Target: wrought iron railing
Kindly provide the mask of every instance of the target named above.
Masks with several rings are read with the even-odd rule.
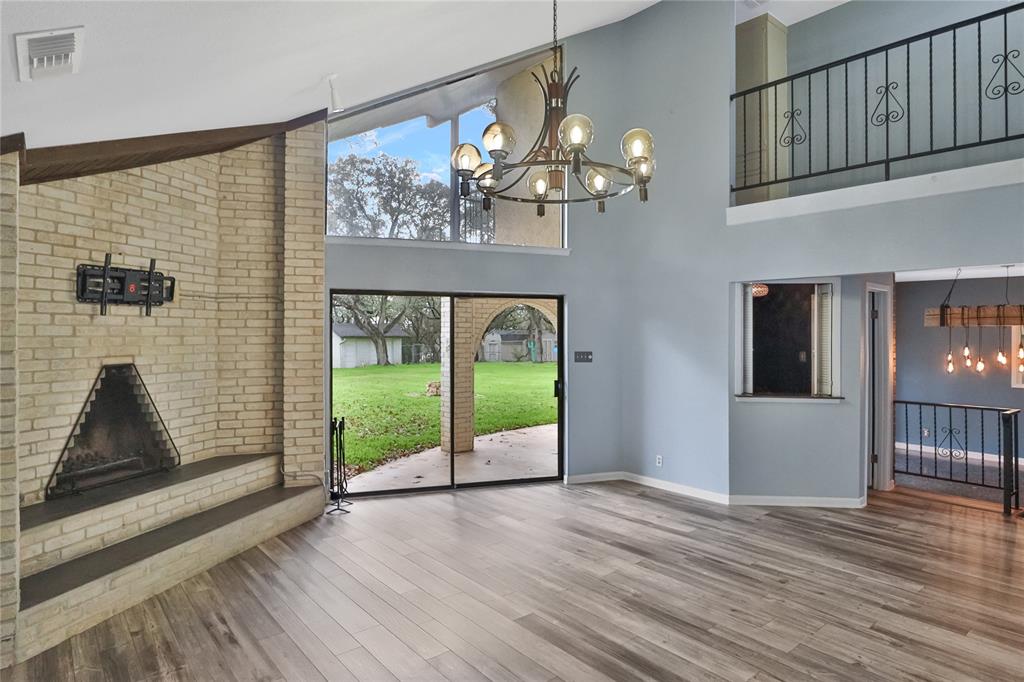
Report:
[[[1009,513],[1011,506],[1020,507],[1020,453],[1019,410],[993,407],[895,400],[894,472],[1003,490],[1004,512]]]
[[[733,191],[822,177],[837,172],[882,168],[888,180],[893,163],[1024,138],[1024,2],[1014,5],[738,92],[731,97],[736,125],[736,161]]]
[[[460,201],[460,233],[461,241],[468,243],[489,244],[495,243],[495,222],[493,209],[484,211],[483,206],[483,196],[478,193],[474,193],[467,197],[463,197]]]

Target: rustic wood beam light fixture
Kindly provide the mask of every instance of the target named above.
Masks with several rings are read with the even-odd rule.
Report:
[[[940,307],[926,309],[924,315],[924,327],[1004,327],[1024,325],[1024,305],[1012,305],[1009,300],[1009,291],[1010,269],[1014,265],[1006,265],[1006,282],[1005,303],[973,306],[973,310],[962,306],[956,311],[949,304],[961,271],[959,268],[947,295]]]

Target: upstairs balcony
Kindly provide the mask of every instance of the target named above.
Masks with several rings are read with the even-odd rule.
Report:
[[[1024,157],[1024,4],[1016,4],[738,91],[731,98],[735,129],[733,182],[733,203],[738,205]]]

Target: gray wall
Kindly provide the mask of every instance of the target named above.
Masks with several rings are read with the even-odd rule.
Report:
[[[990,0],[971,2],[933,1],[876,1],[854,0],[790,26],[788,36],[789,73],[793,74],[931,30],[1007,7],[1007,3]],[[934,37],[932,63],[932,117],[929,121],[929,56],[927,40],[911,47],[909,81],[904,47],[889,52],[889,78],[898,84],[892,96],[909,112],[903,119],[890,125],[890,156],[907,153],[907,124],[910,120],[910,153],[915,153],[954,144],[952,34]],[[864,72],[860,61],[849,65],[849,114],[845,112],[844,70],[834,68],[830,75],[830,164],[845,164],[847,121],[849,128],[849,162],[863,163],[865,127],[868,132],[868,160],[884,159],[886,148],[885,127],[865,124],[865,113],[871,114],[881,97],[874,89],[885,82],[885,56],[879,55],[869,58],[867,112],[864,103]],[[979,96],[977,32],[972,28],[957,31],[957,142],[961,144],[1004,136],[1004,101]],[[1024,142],[1015,141],[900,162],[892,166],[892,178],[1020,157],[1024,152]],[[798,80],[793,87],[794,106],[802,108],[802,126],[810,132],[810,164],[816,172],[826,169],[826,91],[824,74],[817,75],[811,86],[812,96],[808,104],[807,79]],[[885,179],[883,167],[875,167],[790,183],[790,196]],[[981,82],[982,91],[998,68],[990,58],[1003,50],[1003,22],[999,18],[982,23]],[[1024,47],[1024,10],[1008,15],[1009,47]],[[1019,97],[1009,97],[1009,135],[1024,132],[1024,104]],[[808,172],[808,143],[794,146],[794,175]],[[983,127],[979,133],[979,99]]]
[[[986,328],[984,334],[984,349],[987,368],[983,374],[959,369],[950,376],[945,371],[945,361],[949,340],[948,329],[923,327],[924,309],[938,307],[948,293],[951,282],[947,281],[900,282],[895,289],[897,350],[896,398],[905,400],[990,406],[1024,408],[1024,389],[1011,388],[1009,374],[1012,369],[999,366],[994,359],[998,344],[998,331],[994,328]],[[1005,280],[1001,278],[960,280],[957,284],[951,302],[953,306],[966,305],[998,304],[1004,301]],[[1015,303],[1024,302],[1024,277],[1013,277],[1010,284],[1010,300]],[[953,329],[953,348],[959,367],[964,339],[964,329]],[[975,327],[970,334],[972,352],[978,353],[978,331]],[[1008,347],[1010,334],[1007,329],[1003,334]]]
[[[857,498],[864,494],[863,485],[865,470],[863,417],[866,407],[862,368],[865,319],[866,286],[868,282],[892,286],[892,275],[866,275],[841,277],[840,354],[841,399],[837,402],[816,400],[782,403],[753,400],[734,400],[730,409],[731,439],[730,485],[732,495],[766,495],[766,480],[771,482],[771,496]]]
[[[607,214],[597,215],[589,205],[569,211],[569,255],[464,251],[438,246],[329,244],[327,286],[342,287],[564,294],[566,298],[566,357],[574,350],[595,350],[594,364],[568,364],[568,472],[572,474],[624,470],[714,492],[756,495],[859,496],[862,407],[857,379],[862,373],[858,338],[844,341],[843,380],[848,402],[827,413],[834,427],[820,426],[816,406],[754,404],[737,411],[732,399],[732,283],[742,280],[847,275],[918,268],[1024,260],[1022,185],[727,227],[731,125],[729,103],[733,74],[733,6],[725,2],[662,2],[622,22],[567,40],[567,60],[579,66],[583,77],[573,91],[570,108],[590,114],[597,128],[594,157],[616,159],[619,135],[629,126],[647,126],[655,136],[658,164],[649,202],[641,206],[633,196],[608,202]],[[844,285],[843,318],[859,316],[862,287]],[[963,240],[965,227],[985,238]],[[836,433],[851,440],[837,446]]]

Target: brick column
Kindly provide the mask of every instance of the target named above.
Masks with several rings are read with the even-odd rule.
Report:
[[[325,177],[325,123],[318,123],[286,134],[285,145],[283,310],[283,448],[286,485],[310,485],[312,475],[322,479],[324,471],[325,438],[324,433],[324,369],[323,365],[324,297]]]
[[[467,452],[474,450],[475,428],[475,376],[474,367],[476,355],[486,329],[500,312],[517,305],[528,305],[541,311],[557,329],[557,301],[550,299],[518,299],[473,297],[455,299],[455,344],[454,361],[455,374],[454,397],[455,417],[454,424],[456,453]],[[441,312],[441,347],[442,351],[441,374],[441,448],[443,452],[451,453],[451,437],[452,423],[450,419],[451,395],[450,321],[451,311],[448,298],[443,296]]]
[[[454,390],[455,416],[454,452],[468,452],[474,449],[475,428],[474,419],[474,363],[476,348],[479,344],[479,338],[474,339],[474,299],[455,298],[455,339],[450,339],[450,319],[451,311],[448,297],[443,297],[442,301],[441,338],[442,359],[441,396],[441,446],[443,452],[452,452],[451,423],[450,417],[451,395]],[[454,389],[451,381],[451,356],[450,349],[453,341],[455,378]]]
[[[0,157],[0,595],[0,669],[14,663],[14,636],[19,605],[19,492],[17,459],[16,304],[19,163],[19,153],[9,153]]]

